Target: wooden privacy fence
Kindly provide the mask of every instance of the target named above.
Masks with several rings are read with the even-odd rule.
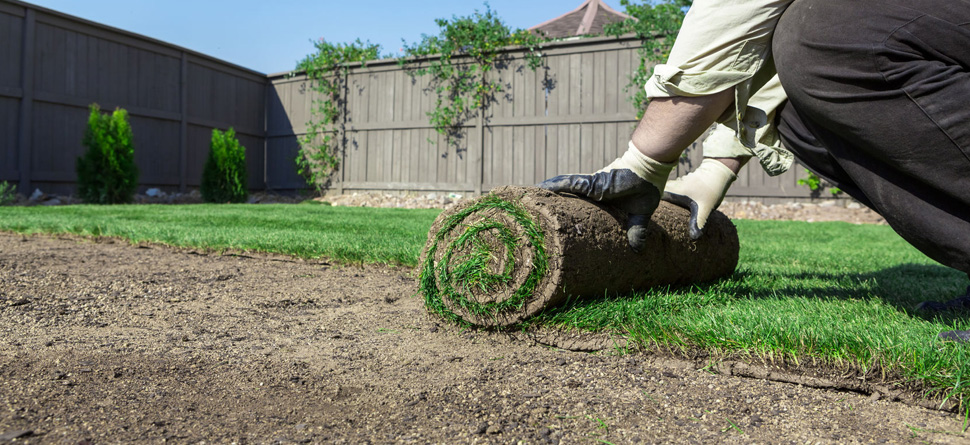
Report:
[[[13,0],[0,0],[0,180],[16,182],[27,195],[36,187],[52,193],[75,193],[75,160],[84,150],[81,144],[90,103],[98,102],[106,111],[120,106],[130,112],[141,186],[174,189],[197,188],[208,151],[211,129],[234,127],[246,150],[250,189],[303,190],[307,185],[296,172],[298,141],[311,117],[312,91],[304,74],[281,73],[268,76],[163,42]],[[593,38],[551,43],[543,49],[545,66],[534,72],[525,66],[518,51],[507,51],[505,65],[489,74],[505,86],[485,114],[464,122],[458,145],[450,145],[431,127],[427,114],[435,106],[435,96],[427,77],[412,77],[393,60],[377,61],[350,69],[346,82],[340,168],[335,176],[332,191],[343,193],[362,191],[482,193],[502,184],[530,185],[560,173],[595,171],[623,152],[635,124],[627,81],[639,62],[636,39]],[[758,167],[747,168],[730,192],[731,196],[776,199],[808,198],[808,189],[795,183],[803,174],[801,167],[776,178],[767,177]],[[699,143],[687,151],[676,174],[682,174],[698,164],[702,155]]]
[[[336,193],[379,191],[404,191],[478,193],[506,184],[529,185],[558,174],[596,171],[624,152],[635,123],[635,110],[629,100],[628,78],[639,62],[637,39],[593,38],[548,44],[543,50],[545,67],[532,72],[518,53],[509,52],[506,64],[488,75],[505,86],[484,116],[476,115],[464,123],[458,145],[450,145],[433,129],[426,114],[434,108],[436,96],[427,77],[412,77],[394,61],[378,61],[352,68],[347,76],[343,103],[345,114],[341,167],[332,181]],[[314,95],[305,75],[271,74],[267,114],[267,188],[290,189],[303,187],[303,179],[296,175],[293,161],[299,150],[298,138],[305,134]],[[809,189],[796,183],[803,175],[801,167],[778,177],[768,177],[755,165],[744,171],[730,193],[734,196],[778,198],[808,198]],[[699,164],[702,154],[701,143],[696,143],[688,151],[675,174],[683,174]]]
[[[180,188],[199,186],[212,129],[234,127],[247,152],[250,187],[263,188],[266,79],[265,75],[159,41],[16,1],[0,1],[0,179],[19,183],[21,191],[28,195],[35,186],[47,192],[68,193],[75,192],[75,159],[84,152],[81,143],[91,103],[98,102],[105,111],[120,107],[129,110],[141,185]]]

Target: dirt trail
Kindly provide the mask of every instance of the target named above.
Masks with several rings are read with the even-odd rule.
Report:
[[[238,256],[201,253],[156,246],[133,246],[120,242],[0,234],[0,442],[30,443],[205,442],[226,443],[640,443],[965,443],[959,416],[845,392],[825,391],[790,384],[709,374],[690,363],[642,353],[623,356],[562,351],[496,334],[469,332],[438,324],[426,314],[409,271],[375,267],[345,267],[264,255]]]

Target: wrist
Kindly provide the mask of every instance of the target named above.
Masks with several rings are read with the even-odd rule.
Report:
[[[735,176],[739,173],[741,169],[750,159],[750,157],[715,157],[709,158],[705,157],[704,159],[705,161],[709,159],[719,162],[728,168]]]
[[[641,151],[637,147],[631,139],[628,145],[628,150],[623,156],[624,161],[631,169],[638,176],[656,186],[662,192],[670,173],[677,164],[676,160],[672,162],[661,162],[646,155]]]

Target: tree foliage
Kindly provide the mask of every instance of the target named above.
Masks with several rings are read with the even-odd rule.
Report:
[[[82,142],[87,149],[86,153],[77,159],[76,168],[78,179],[79,194],[82,200],[88,203],[105,204],[128,203],[133,201],[138,182],[139,171],[134,159],[133,135],[128,119],[127,111],[119,108],[110,114],[102,114],[98,104],[92,104],[86,129]]]
[[[625,13],[634,18],[606,25],[604,35],[619,36],[633,33],[642,42],[638,52],[642,58],[635,71],[630,77],[630,82],[626,88],[635,90],[631,100],[638,111],[638,119],[649,101],[643,88],[653,72],[653,66],[666,61],[682,24],[687,10],[692,5],[692,0],[670,0],[650,1],[643,3],[621,0],[621,4],[625,9]]]
[[[436,108],[427,113],[431,123],[439,134],[444,135],[452,144],[460,137],[462,125],[478,113],[483,113],[503,87],[497,80],[489,79],[487,74],[509,59],[507,52],[511,47],[523,47],[526,64],[533,72],[543,64],[539,46],[546,40],[526,30],[509,28],[487,4],[484,13],[477,10],[470,16],[434,20],[439,28],[438,35],[424,35],[420,42],[410,45],[404,44],[404,57],[399,62],[414,76],[429,75],[436,95]]]
[[[331,43],[322,38],[314,42],[315,51],[298,63],[296,70],[306,72],[310,87],[316,94],[311,109],[311,119],[307,124],[307,131],[300,139],[300,150],[296,161],[298,173],[305,177],[308,183],[320,193],[329,185],[331,176],[339,167],[339,151],[343,144],[341,131],[343,124],[341,117],[345,106],[345,93],[347,76],[351,64],[362,63],[380,58],[380,46],[359,40],[349,43]]]

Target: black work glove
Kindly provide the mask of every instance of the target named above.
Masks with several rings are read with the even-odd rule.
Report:
[[[629,215],[627,234],[629,245],[634,252],[640,252],[645,244],[647,226],[653,213],[658,206],[668,175],[676,163],[661,163],[644,155],[630,142],[627,152],[606,167],[592,174],[574,174],[557,176],[544,181],[537,186],[558,193],[571,193],[609,204]]]

